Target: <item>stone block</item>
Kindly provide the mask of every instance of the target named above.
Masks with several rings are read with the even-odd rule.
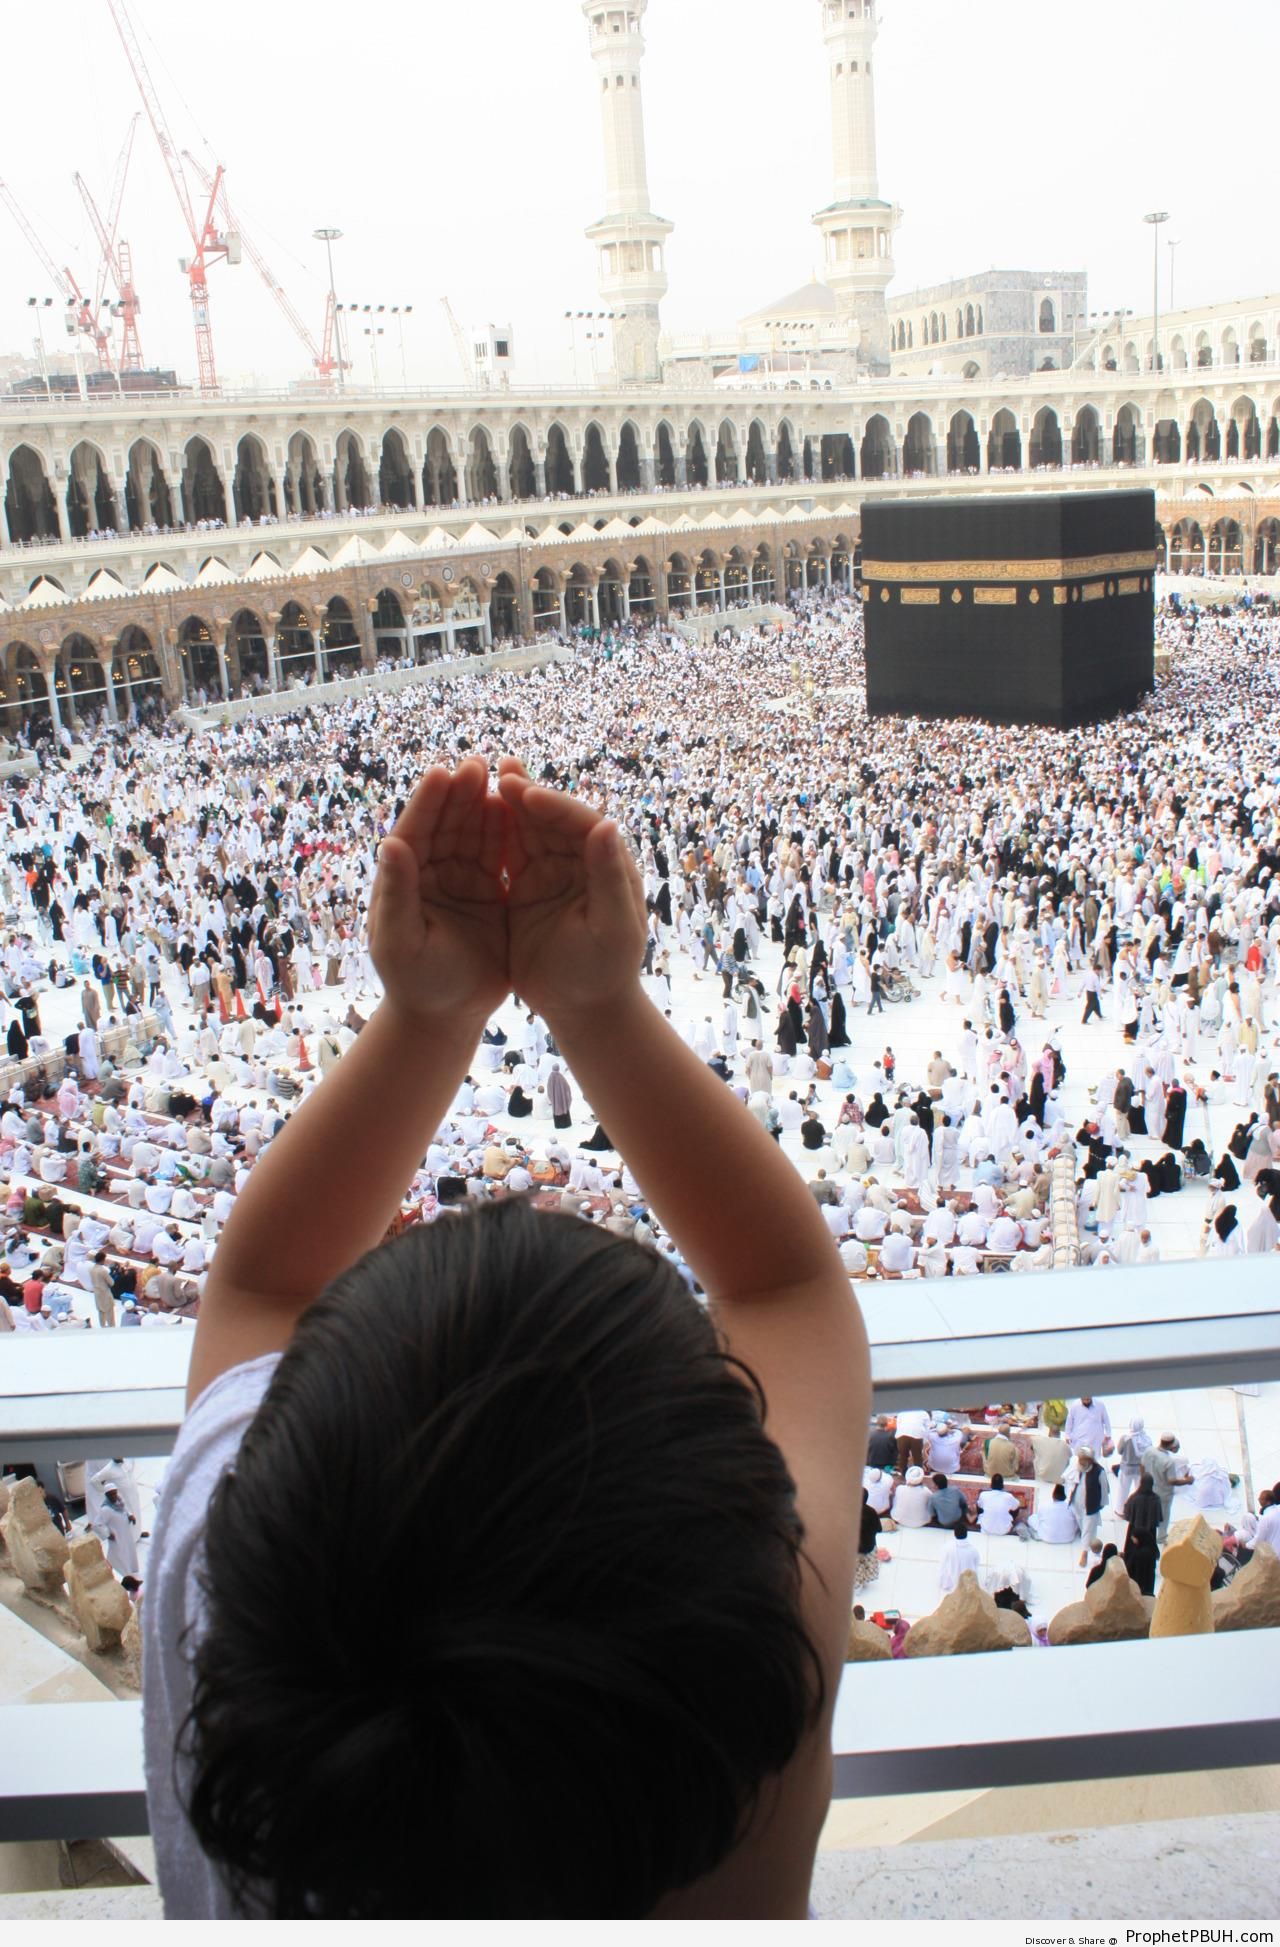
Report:
[[[1214,1611],[1208,1585],[1223,1548],[1220,1536],[1201,1514],[1172,1527],[1160,1557],[1161,1585],[1156,1598],[1150,1633],[1153,1638],[1214,1632]]]
[[[120,1645],[123,1657],[122,1674],[127,1681],[140,1691],[143,1647],[142,1642],[142,1609],[145,1596],[141,1594],[131,1606],[131,1614],[121,1634]]]
[[[935,1610],[915,1624],[905,1639],[904,1652],[905,1656],[950,1655],[1012,1649],[1012,1637],[1002,1625],[1002,1612],[998,1610],[992,1597],[981,1589],[972,1570],[963,1573],[957,1588],[945,1597]]]
[[[1129,1576],[1122,1559],[1117,1556],[1108,1561],[1101,1578],[1084,1592],[1083,1599],[1060,1610],[1049,1622],[1048,1636],[1051,1646],[1065,1646],[1084,1643],[1125,1641],[1145,1638],[1149,1634],[1151,1607]]]
[[[1280,1560],[1270,1546],[1263,1544],[1256,1549],[1250,1562],[1240,1570],[1228,1586],[1211,1595],[1214,1630],[1218,1632],[1255,1628],[1280,1628]]]
[[[113,1651],[119,1647],[122,1633],[130,1619],[132,1607],[126,1592],[114,1576],[105,1558],[100,1541],[94,1536],[83,1536],[72,1542],[66,1569],[66,1584],[73,1616],[91,1652]]]
[[[881,1660],[892,1660],[890,1635],[877,1625],[851,1616],[845,1662],[854,1662]]]
[[[1016,1612],[996,1607],[997,1625],[1011,1647],[1030,1647],[1032,1642],[1030,1629],[1028,1621]]]
[[[61,1592],[64,1566],[69,1554],[69,1544],[50,1519],[39,1483],[31,1479],[23,1479],[10,1489],[8,1508],[4,1518],[4,1534],[11,1566],[26,1588],[34,1593],[53,1595]]]

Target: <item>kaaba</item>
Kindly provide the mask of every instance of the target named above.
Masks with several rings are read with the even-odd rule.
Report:
[[[1063,728],[1096,722],[1133,707],[1154,684],[1155,496],[1149,491],[1046,495],[1036,492],[975,498],[869,499],[862,507],[862,576],[865,605],[867,709],[870,716],[958,717]]]

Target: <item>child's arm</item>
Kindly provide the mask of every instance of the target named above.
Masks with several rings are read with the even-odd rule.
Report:
[[[497,799],[487,797],[487,766],[469,759],[452,778],[439,768],[428,774],[382,849],[370,913],[370,944],[387,996],[346,1056],[263,1154],[220,1240],[202,1302],[188,1385],[188,1404],[224,1370],[287,1344],[299,1316],[332,1278],[381,1240],[468,1067],[486,1019],[507,991],[505,895],[501,880],[506,813]]]
[[[513,760],[503,760],[500,789],[514,813],[510,846],[509,964],[516,990],[544,1015],[583,1090],[706,1290],[731,1351],[753,1369],[767,1396],[767,1426],[790,1465],[809,1538],[806,1607],[834,1689],[844,1654],[857,1538],[857,1512],[870,1406],[869,1358],[861,1317],[832,1239],[799,1173],[727,1087],[698,1061],[645,998],[638,981],[645,940],[645,907],[639,876],[615,828],[587,805],[532,786]]]

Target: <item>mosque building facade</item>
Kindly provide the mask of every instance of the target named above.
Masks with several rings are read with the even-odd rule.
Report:
[[[874,117],[877,0],[814,0],[830,69],[832,196],[813,219],[823,240],[824,276],[717,335],[677,342],[661,331],[671,224],[650,208],[641,80],[647,0],[583,0],[601,107],[605,212],[590,228],[602,299],[614,316],[614,369],[595,386],[392,392],[0,398],[0,707],[74,709],[77,696],[123,710],[135,693],[158,689],[169,703],[367,665],[381,655],[447,654],[570,627],[775,599],[798,586],[855,581],[861,500],[869,493],[1038,492],[1119,484],[1154,488],[1159,567],[1210,576],[1273,575],[1280,560],[1280,293],[1172,313],[1150,318],[1090,315],[1083,272],[999,269],[902,295],[891,292],[899,209],[880,195]]]

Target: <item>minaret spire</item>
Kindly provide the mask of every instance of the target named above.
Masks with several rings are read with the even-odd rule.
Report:
[[[819,0],[830,69],[834,181],[833,202],[813,218],[825,238],[825,279],[849,315],[854,346],[869,364],[887,366],[889,347],[885,293],[894,276],[893,237],[902,212],[880,198],[877,168],[873,52],[878,33],[876,0]]]
[[[665,241],[674,226],[650,210],[640,72],[644,48],[642,22],[648,0],[583,0],[599,82],[605,155],[606,214],[585,233],[597,247],[599,292],[615,316],[613,337],[617,377],[622,380],[658,380],[661,375],[658,354],[660,329],[659,304],[666,292]]]

